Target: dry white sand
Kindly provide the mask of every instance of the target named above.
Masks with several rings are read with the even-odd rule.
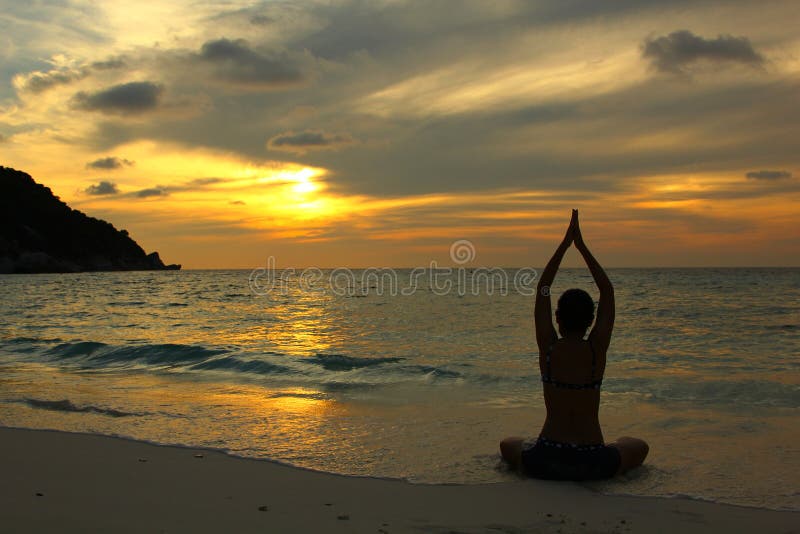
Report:
[[[161,446],[101,436],[0,428],[0,532],[347,532],[370,533],[429,532],[441,533],[592,532],[658,532],[686,534],[692,532],[800,532],[800,513],[770,511],[679,499],[602,496],[574,484],[531,480],[487,485],[418,485],[397,481],[329,475],[280,465],[273,462],[233,458],[222,453]]]

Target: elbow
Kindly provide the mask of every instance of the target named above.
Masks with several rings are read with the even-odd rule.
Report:
[[[614,295],[614,290],[613,286],[610,281],[608,279],[604,280],[597,281],[597,287],[601,296],[604,297],[613,299]]]

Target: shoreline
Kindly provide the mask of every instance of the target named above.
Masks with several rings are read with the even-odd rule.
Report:
[[[573,483],[530,480],[473,485],[414,484],[400,480],[332,474],[290,466],[272,460],[241,458],[219,451],[178,446],[157,445],[126,438],[55,431],[0,427],[0,522],[13,532],[77,531],[246,532],[262,531],[297,532],[528,532],[732,532],[798,532],[800,512],[771,510],[715,503],[696,499],[605,495]]]
[[[5,430],[15,430],[48,433],[55,433],[82,436],[107,438],[161,448],[171,448],[199,453],[220,454],[231,459],[266,463],[296,470],[328,476],[394,482],[416,486],[491,486],[500,484],[526,483],[529,479],[521,475],[515,480],[503,480],[484,482],[451,482],[445,481],[435,482],[421,481],[400,477],[343,473],[318,469],[294,464],[280,459],[239,455],[227,449],[202,446],[196,446],[177,443],[163,443],[122,435],[107,434],[46,428],[31,428],[0,425],[0,437]],[[652,495],[618,492],[608,492],[591,487],[594,481],[567,483],[573,485],[579,491],[584,491],[603,496],[643,499],[684,500],[758,511],[800,513],[800,509],[786,508],[778,508],[717,501],[712,498],[685,494],[663,495]],[[548,481],[534,481],[548,483]]]

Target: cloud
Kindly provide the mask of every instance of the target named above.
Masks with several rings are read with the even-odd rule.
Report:
[[[85,189],[85,193],[91,195],[112,195],[120,193],[116,184],[108,181],[102,181],[96,185],[92,185]]]
[[[218,79],[235,84],[260,88],[278,88],[303,82],[305,78],[300,68],[287,54],[277,55],[268,55],[261,53],[250,47],[244,39],[231,40],[223,38],[204,43],[197,58],[201,61],[212,66]]]
[[[211,177],[207,178],[200,178],[191,180],[187,185],[190,186],[202,186],[220,183],[225,181],[224,179],[216,177]]]
[[[269,139],[267,146],[271,149],[291,152],[302,153],[313,150],[326,150],[337,149],[353,143],[352,137],[346,134],[329,134],[325,132],[310,130],[299,132],[291,132],[283,133]]]
[[[233,201],[228,202],[232,205],[246,205],[246,202],[245,202],[241,200],[237,200]]]
[[[163,87],[148,81],[143,82],[133,82],[117,85],[92,93],[81,92],[75,95],[74,100],[76,107],[90,111],[97,111],[110,114],[131,114],[149,111],[156,108],[159,103],[159,98],[163,91]]]
[[[646,39],[642,47],[642,53],[643,57],[650,60],[652,65],[658,70],[663,72],[682,73],[684,67],[700,60],[706,60],[714,62],[736,62],[753,66],[761,66],[765,61],[762,55],[755,51],[747,37],[735,37],[728,35],[720,35],[714,39],[708,39],[698,36],[687,30],[679,30],[664,36]]]
[[[792,173],[787,171],[779,170],[762,170],[758,171],[752,171],[746,173],[746,177],[750,179],[761,180],[772,180],[787,179],[792,178]]]
[[[8,141],[8,138],[2,134],[0,134],[0,144],[4,143]]]
[[[135,198],[166,197],[172,193],[194,191],[200,190],[209,185],[217,184],[225,181],[224,179],[215,177],[203,178],[194,179],[182,184],[170,185],[158,185],[154,187],[147,188],[132,192],[127,195]]]
[[[59,85],[66,85],[84,78],[88,75],[88,71],[77,69],[59,69],[46,72],[35,71],[26,75],[19,75],[15,77],[14,82],[15,86],[20,90],[29,92],[35,94],[39,94]]]
[[[144,198],[156,196],[166,196],[168,193],[162,188],[155,187],[157,188],[149,188],[137,191],[133,193],[136,197],[140,198]]]
[[[112,58],[102,61],[97,61],[93,62],[90,66],[94,69],[99,70],[110,70],[122,68],[126,66],[126,62],[121,58]]]
[[[124,166],[130,166],[135,165],[133,161],[112,156],[98,159],[86,164],[86,168],[112,170],[121,168]]]
[[[35,71],[14,76],[13,83],[18,90],[36,94],[42,93],[60,85],[67,85],[86,78],[94,71],[104,71],[122,68],[127,64],[120,58],[111,58],[104,61],[96,61],[80,67],[63,67],[50,70],[45,72],[41,71]]]
[[[268,16],[262,15],[254,15],[250,17],[249,21],[252,25],[261,26],[267,26],[275,22],[275,19]]]

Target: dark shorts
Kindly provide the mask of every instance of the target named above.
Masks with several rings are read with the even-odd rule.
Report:
[[[524,442],[522,450],[522,465],[526,474],[535,478],[555,480],[571,480],[575,481],[604,479],[613,477],[619,469],[621,459],[619,451],[614,447],[606,445],[578,445],[557,442],[543,438]]]

